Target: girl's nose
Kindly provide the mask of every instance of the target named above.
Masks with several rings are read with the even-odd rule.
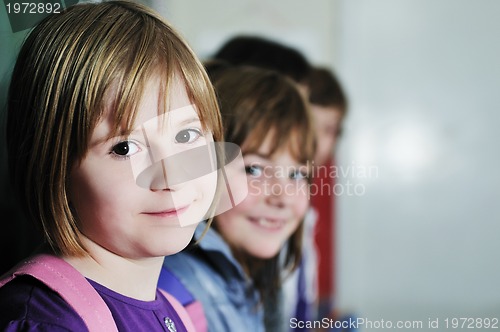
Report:
[[[270,205],[280,208],[283,208],[292,204],[293,200],[293,193],[289,189],[290,182],[289,184],[286,178],[274,178],[271,182],[269,187],[267,191],[266,202]]]
[[[166,165],[164,160],[162,159],[143,170],[136,178],[136,182],[139,186],[143,188],[147,188],[154,191],[164,190],[168,190],[170,187],[168,183],[168,179],[167,174],[168,174]]]
[[[160,160],[153,163],[140,172],[136,177],[136,183],[141,187],[155,191],[162,190],[171,190],[175,191],[179,186],[191,179],[187,171],[188,167],[177,154]]]

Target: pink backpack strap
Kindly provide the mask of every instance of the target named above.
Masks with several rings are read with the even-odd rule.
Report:
[[[187,331],[190,332],[199,332],[206,331],[206,328],[205,330],[201,330],[196,326],[195,328],[195,322],[192,320],[190,315],[178,300],[172,296],[172,295],[161,289],[159,289],[164,296],[165,296],[179,316]]]
[[[18,276],[29,275],[37,279],[59,294],[76,312],[82,319],[90,332],[100,332],[104,331],[117,332],[118,330],[111,313],[109,309],[104,301],[97,292],[84,277],[84,276],[61,258],[47,254],[40,254],[23,261],[0,278],[0,287],[4,285]]]
[[[186,310],[197,332],[208,332],[208,325],[203,306],[201,302],[197,300],[174,273],[173,273],[164,265],[161,270],[160,277],[158,284],[158,288],[174,297]]]
[[[208,323],[207,323],[203,307],[201,303],[202,302],[200,302],[196,300],[185,307],[185,309],[188,313],[193,322],[194,325],[197,332],[207,332],[208,330]]]

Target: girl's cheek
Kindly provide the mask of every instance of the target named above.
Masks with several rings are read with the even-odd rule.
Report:
[[[248,184],[248,193],[246,197],[240,205],[244,208],[248,207],[251,208],[255,208],[255,203],[256,205],[259,201],[261,196],[263,196],[263,189],[258,185],[249,181]]]
[[[301,195],[298,195],[294,205],[295,207],[295,215],[298,217],[302,218],[305,214],[310,204],[309,199],[307,195]]]
[[[262,181],[255,179],[251,179],[247,182],[248,184],[248,194],[245,200],[246,201],[250,201],[254,202],[258,200],[260,197],[265,195],[265,193],[266,187],[263,185]]]

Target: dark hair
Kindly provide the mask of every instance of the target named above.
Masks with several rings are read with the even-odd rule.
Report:
[[[224,60],[218,59],[211,59],[204,62],[204,66],[207,73],[211,81],[213,82],[227,69],[233,67],[233,65],[228,62]]]
[[[293,48],[271,40],[255,36],[236,36],[228,41],[214,54],[213,58],[223,60],[235,65],[248,65],[266,68],[275,70],[291,78],[296,82],[301,83],[307,78],[311,66],[303,55],[297,50]]]
[[[329,69],[317,67],[311,70],[307,78],[306,83],[309,90],[309,103],[327,107],[336,107],[342,114],[343,117],[347,111],[348,104],[346,96],[339,82],[333,73]]]

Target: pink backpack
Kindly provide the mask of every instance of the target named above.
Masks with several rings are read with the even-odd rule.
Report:
[[[77,313],[82,319],[90,332],[100,332],[104,331],[117,332],[117,328],[111,313],[105,302],[96,291],[84,277],[83,275],[62,259],[52,255],[46,254],[40,254],[27,259],[20,263],[0,278],[0,288],[18,276],[27,275],[31,276],[39,280],[61,296]],[[188,332],[196,331],[188,314],[181,304],[172,296],[163,291],[163,293],[179,315]]]

